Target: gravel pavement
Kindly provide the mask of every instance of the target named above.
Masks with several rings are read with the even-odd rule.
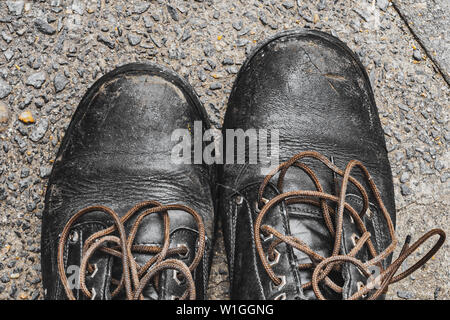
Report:
[[[441,227],[449,234],[450,166],[449,91],[442,69],[427,56],[427,41],[418,42],[403,18],[388,0],[326,0],[306,1],[244,0],[238,1],[216,0],[177,1],[69,0],[29,1],[0,1],[0,299],[42,299],[40,267],[40,231],[45,187],[52,163],[66,128],[82,96],[95,80],[120,65],[131,62],[154,62],[170,67],[189,80],[200,96],[215,127],[221,127],[228,96],[235,77],[246,56],[259,41],[282,30],[302,27],[325,31],[337,36],[359,55],[370,76],[385,132],[394,178],[398,220],[397,233],[401,242],[409,233],[414,240],[433,227]],[[404,281],[389,288],[388,299],[450,299],[449,245],[447,241],[434,259]],[[219,232],[209,290],[210,299],[226,299],[229,293],[227,269],[222,240]],[[448,61],[448,52],[437,51],[436,61]]]

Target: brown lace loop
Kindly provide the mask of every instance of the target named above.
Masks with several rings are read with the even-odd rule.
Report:
[[[397,259],[384,269],[381,262],[393,252],[398,243],[391,218],[383,203],[379,192],[373,180],[368,171],[361,162],[353,160],[348,163],[344,171],[340,169],[324,156],[314,151],[307,151],[298,154],[280,165],[264,178],[259,190],[257,204],[261,208],[255,222],[255,232],[254,239],[259,257],[266,272],[275,285],[280,285],[282,279],[273,272],[270,259],[274,256],[274,251],[279,244],[284,243],[304,253],[311,259],[311,263],[298,264],[299,270],[312,270],[312,280],[302,285],[303,289],[312,288],[318,299],[325,299],[319,288],[319,283],[323,280],[325,285],[337,293],[343,293],[343,288],[332,281],[329,275],[332,270],[340,270],[344,263],[354,264],[367,278],[371,277],[368,267],[375,266],[380,270],[379,280],[381,284],[368,299],[375,299],[387,291],[388,286],[406,277],[426,263],[439,249],[445,241],[446,235],[441,229],[434,229],[425,234],[410,247],[408,237]],[[315,206],[321,209],[326,226],[330,234],[334,239],[333,249],[330,257],[322,257],[299,239],[282,234],[272,227],[262,224],[263,219],[271,208],[283,201],[286,205],[299,204],[307,204]],[[363,185],[351,176],[351,171],[356,167],[360,169],[366,181],[387,224],[391,242],[387,248],[380,253],[376,251],[369,232],[362,219],[369,210],[369,196]],[[325,193],[316,175],[309,166],[299,161],[304,158],[311,158],[319,161],[342,179],[338,196]],[[286,173],[290,167],[295,167],[305,172],[315,185],[316,190],[303,190],[283,192],[283,184]],[[346,255],[340,255],[342,241],[344,212],[349,214],[361,234],[354,237],[355,244],[352,250]],[[403,263],[419,246],[435,235],[440,237],[429,252],[411,267],[398,275],[394,275]],[[346,200],[347,187],[350,182],[360,193],[363,203],[361,212],[357,212]],[[263,198],[264,191],[270,181],[279,172],[277,187],[281,193],[268,201]],[[366,296],[374,289],[372,282],[352,295],[349,299],[356,299]],[[261,239],[261,233],[266,238],[272,234],[275,238],[269,246],[267,256],[264,252]],[[365,247],[371,257],[369,261],[364,262],[355,258],[358,252]],[[337,209],[333,210],[328,203],[337,204]]]
[[[195,210],[183,205],[163,205],[155,201],[147,201],[134,206],[121,218],[112,210],[104,206],[92,206],[81,210],[71,217],[63,229],[58,245],[58,254],[57,259],[59,275],[68,298],[75,301],[72,290],[69,285],[64,268],[64,249],[69,236],[70,229],[79,218],[88,213],[96,211],[102,212],[110,216],[114,220],[114,225],[91,235],[85,242],[83,246],[80,268],[80,290],[89,298],[93,298],[93,294],[86,286],[86,272],[92,273],[95,269],[88,262],[95,252],[99,251],[121,259],[122,265],[122,275],[120,280],[112,279],[111,281],[116,287],[111,294],[112,298],[125,289],[126,298],[130,300],[143,299],[142,291],[153,278],[155,289],[159,287],[159,275],[161,271],[169,269],[179,272],[185,281],[186,289],[180,299],[195,299],[195,285],[192,274],[200,262],[204,253],[206,240],[204,224],[201,217]],[[188,267],[183,261],[167,257],[187,254],[189,249],[185,246],[170,249],[170,220],[168,210],[179,210],[190,214],[195,220],[198,226],[198,247],[192,262]],[[138,245],[133,244],[141,223],[146,216],[158,213],[162,215],[164,227],[164,238],[162,246]],[[135,261],[133,253],[154,254],[144,265],[140,265]],[[128,238],[125,231],[125,223],[136,214],[137,217],[130,230]],[[105,243],[113,243],[114,247],[106,247]]]

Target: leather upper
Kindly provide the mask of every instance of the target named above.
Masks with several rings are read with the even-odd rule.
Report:
[[[346,45],[328,34],[312,31],[286,31],[269,39],[255,49],[241,68],[230,96],[224,122],[223,129],[257,129],[278,130],[280,162],[285,161],[301,151],[314,150],[332,159],[342,170],[350,160],[357,159],[367,167],[395,224],[395,208],[392,176],[387,154],[384,137],[373,94],[367,74],[359,61]],[[276,274],[287,278],[284,286],[274,287],[262,266],[254,244],[254,222],[259,210],[256,204],[258,189],[264,177],[261,172],[262,164],[224,164],[220,174],[220,182],[223,186],[220,204],[220,212],[223,220],[225,241],[229,263],[231,282],[231,296],[235,299],[269,299],[273,298],[310,299],[314,298],[313,290],[302,290],[301,285],[311,280],[311,272],[297,270],[297,264],[311,262],[307,256],[283,243],[279,245],[280,259],[273,267]],[[282,203],[272,209],[263,221],[284,234],[294,236],[325,257],[330,255],[334,242],[325,226],[323,218],[317,208],[306,204],[286,205]],[[390,243],[388,231],[371,194],[371,216],[363,218],[379,253]],[[342,273],[335,276],[344,288],[343,294],[339,295],[322,290],[327,297],[336,299],[348,297],[357,290],[357,283],[365,279],[354,266],[345,264]],[[283,192],[294,190],[315,190],[314,185],[306,175],[298,170],[289,170],[285,179]],[[308,162],[327,193],[336,194],[333,174],[321,164]],[[344,215],[344,225],[342,254],[347,254],[352,248],[352,235],[357,229],[349,220],[349,215]],[[357,210],[361,208],[361,199],[356,189],[349,186],[346,201]],[[273,184],[263,197],[270,200],[280,191]],[[351,173],[362,183],[362,175],[357,169]],[[363,249],[356,257],[364,261],[366,253]],[[268,240],[263,242],[263,246],[270,245]]]
[[[67,130],[59,151],[48,183],[42,227],[42,261],[43,283],[47,299],[65,299],[66,295],[59,279],[56,260],[58,242],[62,229],[70,217],[83,208],[94,205],[102,205],[110,208],[122,216],[131,208],[142,201],[155,200],[163,204],[182,204],[196,210],[202,217],[206,230],[206,250],[194,276],[198,299],[204,298],[208,279],[213,235],[214,209],[215,167],[202,164],[174,164],[171,160],[171,150],[179,142],[170,140],[174,129],[194,127],[194,121],[203,121],[203,130],[210,128],[205,112],[193,90],[185,81],[170,71],[156,65],[130,64],[119,68],[101,78],[90,88],[79,105]],[[79,265],[83,241],[94,232],[112,225],[112,219],[99,212],[90,213],[73,227],[64,252],[65,267]],[[198,231],[195,221],[187,212],[169,211],[171,230],[171,247],[185,244],[190,250],[186,256],[176,257],[189,265],[195,253]],[[120,260],[98,253],[90,261],[97,264],[98,270],[94,278],[87,281],[87,288],[96,288],[97,298],[110,299],[111,277],[120,278]],[[163,223],[159,214],[146,217],[137,234],[135,244],[161,245]],[[144,291],[144,297],[155,299],[169,299],[184,292],[174,279],[172,270],[165,270],[162,275],[159,296],[150,284]],[[136,254],[136,261],[144,264],[151,256],[147,254]],[[80,290],[73,290],[81,299]],[[125,225],[129,232],[131,221]]]

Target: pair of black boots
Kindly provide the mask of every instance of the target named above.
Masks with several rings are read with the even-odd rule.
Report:
[[[223,155],[216,153],[218,165],[195,161],[198,145],[187,144],[191,163],[174,161],[173,156],[180,142],[172,138],[177,129],[187,129],[190,142],[210,128],[205,110],[191,87],[179,76],[159,66],[142,64],[132,64],[121,67],[104,76],[89,89],[75,113],[59,150],[48,185],[42,229],[42,262],[43,282],[46,299],[205,299],[208,282],[215,227],[218,216],[222,219],[231,283],[231,299],[346,299],[383,297],[388,285],[405,277],[427,261],[442,245],[445,235],[440,229],[432,230],[413,245],[406,241],[399,257],[391,263],[393,250],[396,246],[394,192],[383,132],[368,77],[360,62],[345,44],[330,35],[312,31],[289,31],[277,35],[260,45],[247,59],[237,77],[230,97],[223,127]],[[257,149],[247,143],[244,163],[226,162],[228,153],[239,149],[238,142],[226,140],[226,129],[244,132],[267,130],[268,141],[259,140]],[[440,238],[428,254],[406,271],[396,274],[402,262],[422,243],[435,234]],[[249,163],[250,150],[260,155],[263,146],[279,155],[280,164],[268,174],[263,174],[267,163]]]

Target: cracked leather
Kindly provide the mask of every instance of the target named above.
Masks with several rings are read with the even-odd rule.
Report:
[[[143,201],[155,200],[165,204],[183,204],[196,210],[202,217],[206,230],[206,251],[194,274],[198,299],[205,298],[210,262],[214,226],[215,188],[215,166],[181,164],[176,165],[171,162],[171,149],[178,141],[171,141],[171,134],[177,128],[194,128],[194,121],[203,121],[203,131],[210,126],[204,109],[193,90],[185,81],[171,71],[156,65],[130,64],[119,68],[99,79],[87,92],[77,109],[63,139],[48,182],[42,226],[42,265],[43,283],[46,299],[65,299],[66,295],[58,274],[57,265],[57,249],[60,233],[70,217],[83,208],[94,205],[105,205],[122,216],[133,206]],[[95,211],[85,216],[71,231],[75,236],[70,237],[64,252],[65,269],[72,265],[79,266],[82,246],[85,239],[95,232],[113,224],[109,217]],[[198,233],[195,221],[189,214],[179,211],[169,211],[171,230],[171,248],[184,243],[190,250],[184,257],[177,257],[189,265],[195,254]],[[90,261],[97,264],[98,270],[93,278],[87,277],[87,288],[96,290],[96,299],[109,299],[111,290],[110,285],[111,277],[120,278],[121,266],[119,260],[98,252]],[[162,245],[163,225],[161,216],[153,215],[143,219],[134,244]],[[174,270],[164,270],[159,294],[149,285],[144,291],[144,297],[154,299],[169,299],[180,294],[180,287],[173,278]],[[150,255],[136,254],[136,261],[143,263],[149,260]],[[74,288],[75,297],[83,298],[83,294]],[[126,223],[128,231],[134,219]]]
[[[243,65],[234,84],[229,100],[224,122],[223,129],[258,129],[279,130],[280,161],[285,161],[299,152],[313,150],[333,159],[335,164],[343,169],[349,160],[360,160],[368,169],[395,224],[395,208],[392,176],[382,128],[370,83],[365,70],[358,59],[345,44],[332,36],[321,32],[296,30],[283,32],[269,39],[256,48]],[[311,280],[311,271],[299,271],[296,265],[311,262],[306,255],[283,244],[279,245],[280,259],[273,267],[276,275],[286,277],[286,284],[275,288],[263,268],[255,248],[253,237],[255,230],[253,229],[258,210],[256,203],[258,189],[264,177],[261,173],[261,164],[224,164],[220,173],[222,192],[219,208],[223,221],[225,242],[229,264],[231,285],[231,297],[235,299],[269,299],[273,298],[302,299],[314,299],[312,290],[302,290],[301,285]],[[306,204],[285,206],[283,202],[271,211],[263,221],[285,234],[294,236],[303,241],[314,250],[325,257],[330,255],[334,243],[317,208]],[[391,242],[387,227],[375,203],[373,196],[369,195],[371,215],[363,218],[379,253]],[[354,266],[346,264],[341,273],[333,276],[344,288],[341,296],[321,288],[326,297],[336,299],[348,297],[356,291],[358,282],[366,280]],[[283,192],[295,190],[316,190],[311,180],[299,170],[289,170],[286,176]],[[336,194],[333,174],[323,165],[306,161],[316,173],[326,193]],[[357,231],[354,225],[345,213],[342,254],[347,254],[352,248],[352,234]],[[356,189],[349,184],[346,200],[357,210],[361,210],[361,199]],[[263,196],[268,199],[280,192],[271,184],[271,190]],[[362,175],[357,169],[351,174],[361,182]],[[357,258],[364,260],[368,253],[361,250]]]

